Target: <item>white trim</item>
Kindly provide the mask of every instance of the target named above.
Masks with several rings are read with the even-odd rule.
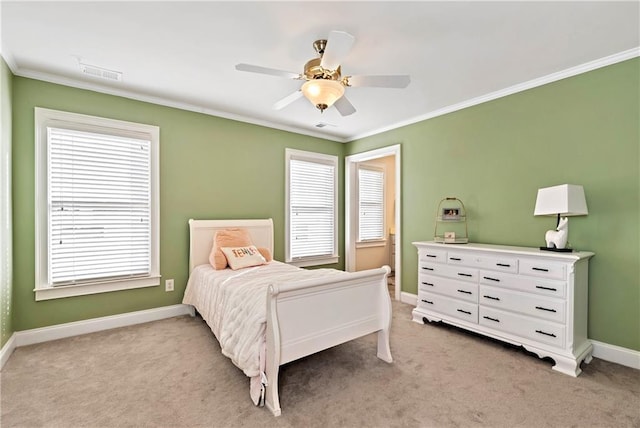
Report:
[[[332,257],[309,257],[295,260],[287,262],[288,264],[299,267],[305,267],[318,266],[330,264],[335,264],[339,262],[339,256],[334,256]]]
[[[189,305],[180,304],[164,307],[104,317],[18,332],[15,332],[0,350],[0,371],[2,369],[15,349],[20,346],[24,346],[84,334],[164,319],[184,315],[194,315],[194,308]],[[633,350],[592,340],[593,348],[593,357],[635,369],[640,370],[640,352]],[[413,306],[417,305],[417,295],[406,292],[401,292],[401,302]]]
[[[589,339],[593,346],[593,357],[635,369],[640,370],[640,351],[638,351]],[[417,294],[402,292],[401,301],[412,306],[417,306]]]
[[[5,61],[14,75],[70,87],[77,88],[149,103],[208,115],[255,125],[318,138],[343,143],[351,141],[350,137],[342,137],[278,123],[214,109],[208,108],[190,103],[159,96],[153,96],[132,91],[111,87],[94,82],[84,82],[44,72],[18,68],[13,60],[9,62],[5,56]]]
[[[388,221],[386,212],[388,193],[386,184],[387,176],[387,172],[384,164],[358,162],[356,166],[356,174],[358,174],[358,180],[355,181],[355,192],[358,209],[360,206],[360,190],[361,190],[359,176],[360,170],[365,170],[377,172],[382,174],[382,194],[382,230],[380,238],[369,240],[360,240],[360,218],[358,214],[356,230],[358,230],[357,237],[356,248],[371,246],[385,246],[388,230]]]
[[[593,357],[595,357],[607,361],[615,363],[628,367],[640,370],[640,351],[637,351],[609,344],[593,340],[591,340],[593,347]]]
[[[16,347],[24,346],[80,335],[143,323],[184,315],[194,315],[193,307],[189,305],[178,304],[174,305],[115,315],[96,318],[22,331],[13,333],[16,338]]]
[[[16,343],[16,333],[13,333],[12,335],[2,348],[0,351],[0,371],[2,369],[17,346]]]
[[[379,247],[383,247],[387,245],[387,240],[385,239],[378,239],[374,240],[360,241],[356,242],[356,248],[362,248]]]
[[[357,220],[356,215],[357,211],[356,198],[357,167],[358,163],[389,156],[395,156],[395,225],[395,267],[394,271],[395,281],[395,300],[401,300],[401,269],[401,255],[402,251],[401,240],[401,193],[402,189],[401,182],[401,144],[393,145],[351,155],[345,157],[345,270],[351,272],[356,270]],[[385,222],[386,227],[390,226]]]
[[[132,289],[139,288],[154,287],[160,285],[160,280],[161,276],[157,275],[136,279],[127,280],[126,282],[120,281],[112,281],[98,282],[83,284],[38,288],[34,289],[36,301],[40,301],[77,296]]]
[[[285,257],[285,262],[299,267],[314,266],[337,263],[339,261],[338,240],[339,240],[338,217],[339,208],[338,197],[339,191],[338,187],[339,177],[339,158],[335,155],[285,148]],[[314,163],[330,165],[334,168],[333,183],[334,198],[333,199],[334,222],[333,239],[333,255],[310,256],[293,259],[291,255],[290,236],[290,226],[291,222],[290,215],[291,210],[290,203],[290,166],[291,160],[297,160]]]
[[[333,135],[281,124],[208,108],[185,102],[173,100],[168,98],[138,93],[130,90],[118,89],[97,83],[80,81],[48,73],[26,69],[19,68],[14,59],[7,49],[2,49],[2,56],[14,75],[81,89],[89,90],[101,93],[199,113],[266,127],[327,140],[344,143],[367,137],[456,111],[488,101],[509,95],[549,83],[611,65],[640,56],[640,47],[630,49],[574,67],[523,83],[479,97],[456,104],[404,121],[356,135],[340,137]]]
[[[37,301],[152,286],[160,285],[160,194],[159,190],[160,184],[159,172],[160,130],[158,126],[37,107],[34,107],[35,142],[35,179],[36,183],[35,200],[36,225],[35,242],[35,300]],[[149,275],[143,278],[123,279],[108,282],[98,281],[70,286],[61,286],[53,287],[49,284],[48,217],[48,183],[47,126],[56,126],[73,129],[100,131],[119,136],[148,139],[150,143],[151,226],[151,263]]]
[[[430,119],[460,110],[520,92],[544,85],[611,65],[640,56],[640,47],[636,47],[625,51],[592,61],[551,74],[512,86],[452,105],[403,121],[381,128],[373,130],[357,135],[351,137],[350,141],[361,139]]]
[[[418,296],[415,294],[410,293],[406,292],[402,292],[401,295],[401,299],[400,299],[402,303],[408,304],[412,306],[417,306],[417,302]]]

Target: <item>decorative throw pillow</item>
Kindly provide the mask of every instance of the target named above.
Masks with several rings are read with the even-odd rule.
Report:
[[[267,263],[273,260],[273,258],[269,249],[267,248],[262,247],[258,247],[257,249],[264,258]]]
[[[265,259],[254,245],[249,246],[235,247],[222,247],[221,249],[226,258],[231,269],[235,270],[243,268],[261,265],[266,263]]]
[[[221,249],[223,247],[236,247],[249,246],[253,244],[249,233],[246,229],[238,228],[221,229],[217,231],[214,236],[212,248],[209,258],[210,264],[217,270],[222,270],[226,268],[228,264],[227,260]]]

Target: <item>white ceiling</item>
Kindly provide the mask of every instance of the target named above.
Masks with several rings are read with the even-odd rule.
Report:
[[[589,69],[637,56],[640,50],[639,1],[616,2],[348,2],[203,2],[65,2],[1,1],[1,52],[14,74],[144,100],[339,141],[349,141]],[[236,63],[246,63],[300,73],[306,61],[315,57],[312,41],[327,37],[331,30],[344,30],[357,38],[353,48],[342,64],[343,75],[376,74],[410,74],[412,83],[405,89],[347,88],[346,95],[358,112],[342,118],[333,107],[320,114],[304,97],[278,112],[272,104],[301,87],[302,82],[279,77],[235,71]],[[80,73],[79,62],[122,72],[123,80],[117,83],[86,77]],[[330,124],[322,129],[315,126],[320,122]]]

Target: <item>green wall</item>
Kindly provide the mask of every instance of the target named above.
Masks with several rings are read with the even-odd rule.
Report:
[[[13,136],[14,302],[13,322],[15,331],[181,303],[188,272],[188,219],[243,218],[274,218],[275,256],[279,260],[284,258],[284,239],[285,147],[343,156],[344,144],[329,141],[191,112],[14,76],[13,81]],[[160,126],[160,214],[161,230],[160,266],[163,279],[175,278],[175,291],[166,293],[163,286],[36,302],[34,298],[35,255],[34,240],[35,227],[34,196],[34,110],[35,106]],[[339,189],[343,188],[343,165],[341,161]],[[343,242],[343,228],[341,219],[339,242]],[[339,210],[340,219],[344,217],[342,203]],[[344,268],[343,262],[332,267]]]
[[[11,122],[12,114],[12,82],[13,76],[3,58],[0,57],[0,180],[1,189],[0,212],[0,226],[3,240],[0,245],[0,348],[4,346],[13,333],[12,314],[12,262],[11,253],[12,247],[10,237],[4,234],[11,234],[11,208],[10,197],[4,193],[10,190],[10,164],[12,132]]]
[[[417,252],[410,242],[433,239],[433,221],[439,199],[449,196],[460,197],[468,210],[470,239],[474,242],[529,246],[544,246],[544,232],[556,226],[553,217],[533,217],[537,188],[567,183],[584,185],[589,216],[570,218],[569,240],[573,248],[596,252],[590,263],[588,337],[595,340],[640,351],[640,128],[640,59],[631,60],[425,121],[353,142],[348,145],[348,155],[392,144],[401,143],[402,175],[402,284],[405,292],[417,293]]]
[[[433,219],[438,201],[447,195],[462,198],[469,212],[471,241],[528,246],[544,245],[544,232],[556,226],[553,217],[532,217],[537,188],[566,183],[584,185],[590,215],[570,219],[572,247],[596,252],[590,264],[589,338],[640,351],[640,216],[639,89],[640,60],[635,59],[344,145],[328,141],[195,113],[13,76],[13,194],[14,248],[13,327],[14,331],[180,303],[187,277],[188,218],[274,217],[276,259],[284,256],[284,149],[288,147],[342,156],[398,143],[402,144],[402,282],[405,292],[416,293],[417,257],[411,241],[432,239]],[[34,302],[34,141],[33,108],[37,106],[157,125],[161,127],[161,274],[176,281],[176,292],[164,293],[163,286],[40,302]],[[339,243],[343,243],[343,206],[341,202]],[[340,162],[340,189],[343,189],[343,162]]]

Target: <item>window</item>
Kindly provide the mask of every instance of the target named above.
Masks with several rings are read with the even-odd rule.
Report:
[[[36,108],[36,196],[37,200],[36,261],[36,300],[42,300],[159,285],[159,233],[158,162],[159,128],[152,126],[44,109]]]
[[[286,191],[286,225],[285,254],[287,262],[300,266],[307,266],[336,263],[338,259],[337,240],[337,157],[329,155],[286,149],[286,178],[287,182]]]
[[[384,230],[384,169],[371,166],[366,166],[360,165],[358,169],[358,242],[373,241],[379,241],[385,239]]]

